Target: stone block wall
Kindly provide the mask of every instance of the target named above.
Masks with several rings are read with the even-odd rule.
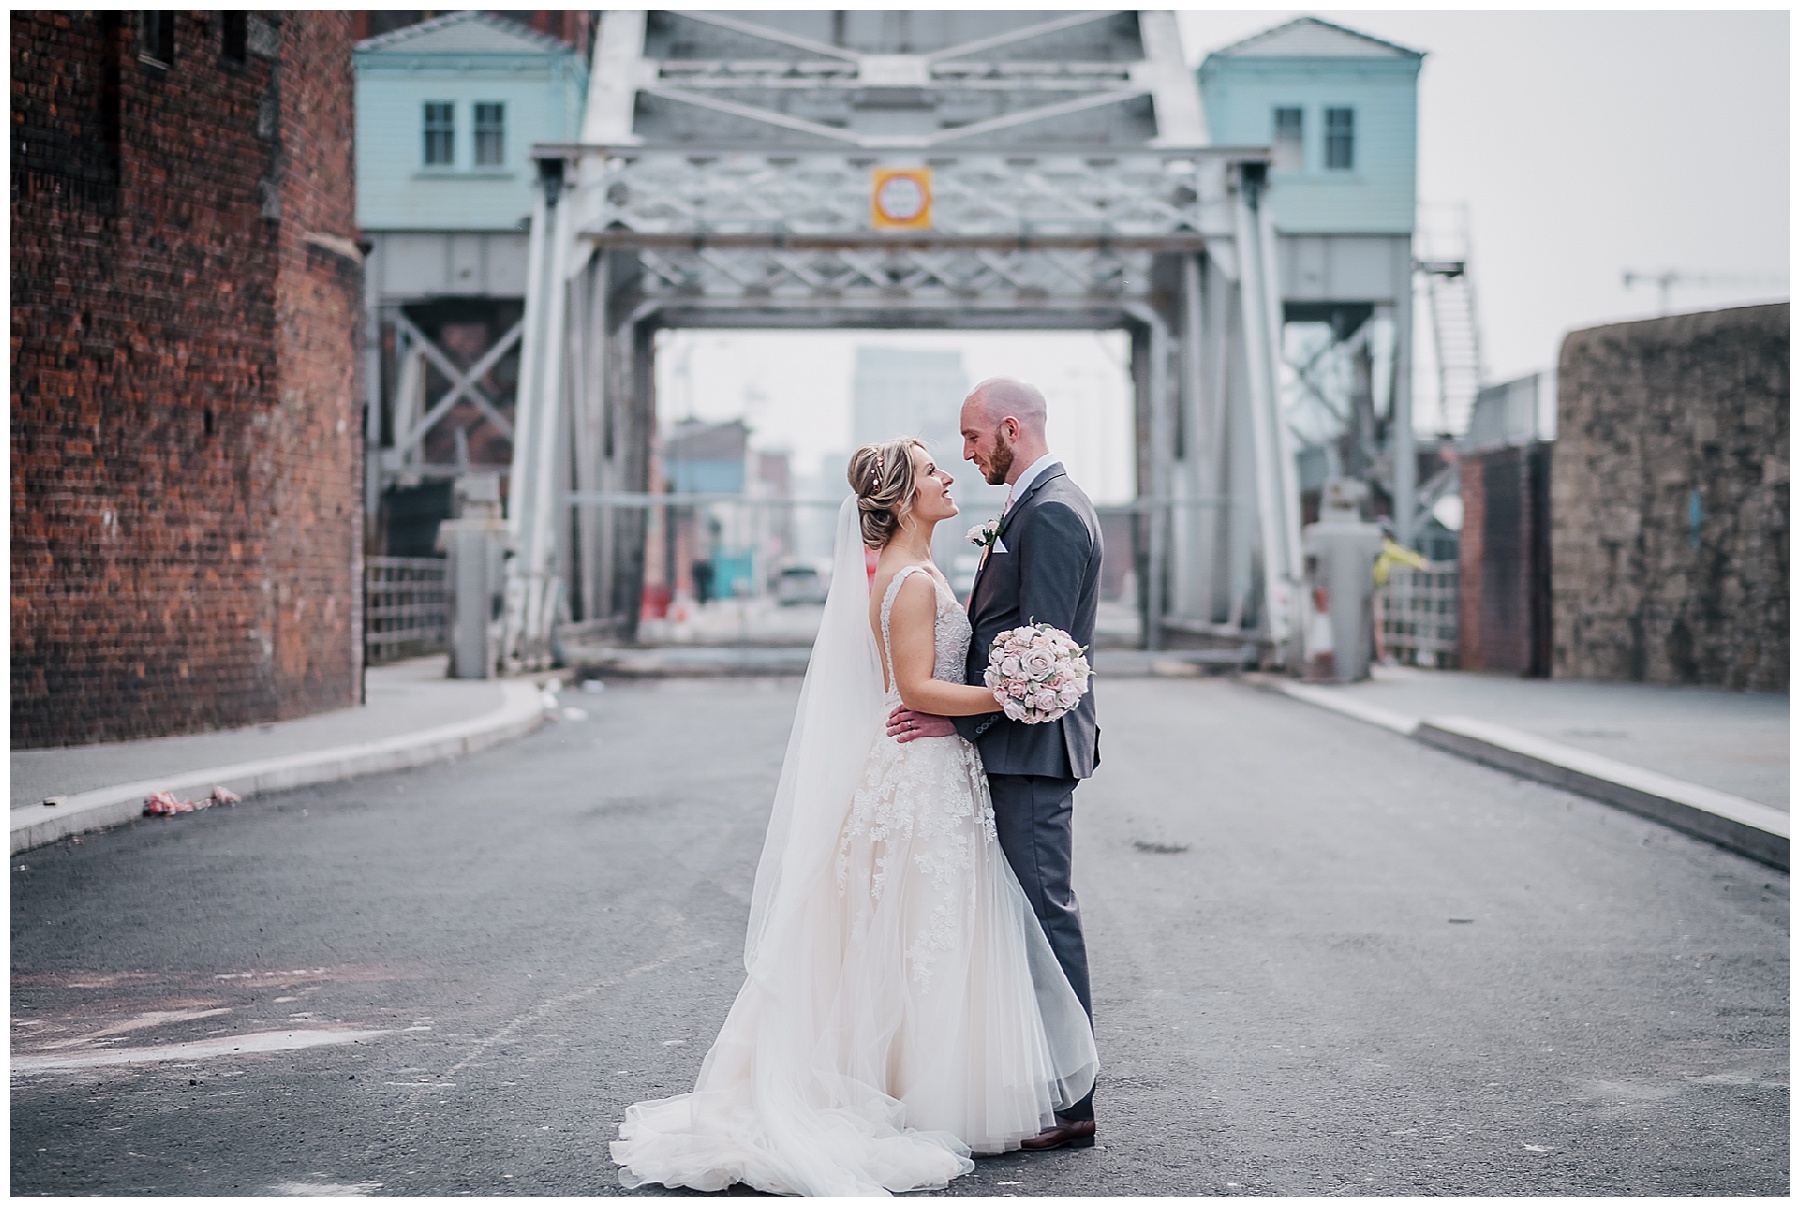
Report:
[[[153,736],[254,723],[355,703],[360,695],[360,411],[357,363],[362,259],[354,241],[349,20],[343,13],[252,14],[235,44],[220,12],[173,12],[173,59],[153,62],[136,12],[42,11],[12,13],[12,742],[20,748]]]
[[[1788,306],[1780,304],[1683,315],[1572,332],[1563,343],[1558,370],[1558,437],[1552,473],[1553,673],[1558,677],[1713,685],[1742,690],[1788,690]]]

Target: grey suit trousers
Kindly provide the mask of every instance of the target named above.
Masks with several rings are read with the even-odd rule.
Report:
[[[990,774],[989,783],[998,840],[1040,922],[1054,954],[1085,1011],[1092,1020],[1088,965],[1076,898],[1071,886],[1072,796],[1079,781],[1075,778],[1033,775]],[[1060,1115],[1072,1119],[1093,1119],[1092,1093]]]

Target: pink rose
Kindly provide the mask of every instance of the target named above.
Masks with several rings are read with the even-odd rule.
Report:
[[[1055,658],[1048,649],[1034,649],[1020,660],[1021,670],[1033,680],[1040,680],[1048,676],[1055,668]]]

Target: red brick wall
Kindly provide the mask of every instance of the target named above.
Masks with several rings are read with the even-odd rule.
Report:
[[[343,12],[290,13],[282,28],[279,256],[276,281],[278,395],[268,435],[275,497],[271,521],[276,691],[280,716],[294,716],[356,700],[345,689],[360,682],[362,370],[359,339],[363,322],[361,253],[354,246],[354,87],[349,14]]]
[[[1467,670],[1485,669],[1480,621],[1483,584],[1481,573],[1485,551],[1484,536],[1487,522],[1482,466],[1480,460],[1464,457],[1461,469],[1461,498],[1463,506],[1463,523],[1459,539],[1458,614],[1458,667]]]
[[[1464,514],[1459,557],[1459,662],[1463,670],[1499,671],[1537,677],[1550,673],[1547,483],[1550,461],[1549,445],[1536,444],[1492,449],[1462,455],[1460,476]]]
[[[359,689],[356,643],[350,639],[359,467],[354,381],[360,270],[352,244],[348,256],[309,251],[308,231],[351,238],[349,20],[337,13],[256,16],[245,63],[222,59],[219,13],[175,13],[176,60],[168,70],[141,62],[134,13],[12,13],[12,739],[15,746],[59,745],[228,727],[355,702]]]

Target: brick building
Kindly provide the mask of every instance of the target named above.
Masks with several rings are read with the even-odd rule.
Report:
[[[1531,677],[1549,676],[1552,668],[1550,483],[1555,425],[1554,374],[1538,373],[1481,389],[1459,451],[1459,475],[1463,517],[1459,545],[1458,663],[1463,669],[1508,672]]]
[[[354,224],[352,27],[347,13],[15,11],[12,15],[12,743],[21,748],[181,733],[283,718],[358,702],[361,679],[361,394],[359,353],[362,265]]]
[[[1692,314],[1573,331],[1564,341],[1557,373],[1557,439],[1551,481],[1554,676],[1713,685],[1743,690],[1788,690],[1789,313],[1782,303]]]

